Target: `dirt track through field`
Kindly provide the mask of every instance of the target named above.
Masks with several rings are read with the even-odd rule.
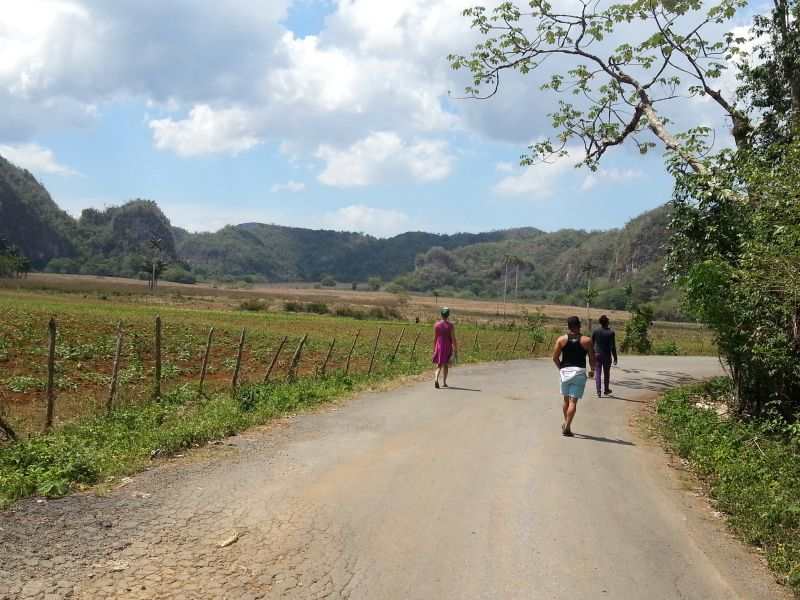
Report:
[[[615,396],[598,400],[589,387],[580,405],[572,440],[561,436],[556,370],[545,359],[455,369],[448,390],[434,390],[429,381],[389,392],[365,394],[331,409],[291,418],[155,468],[102,498],[88,493],[53,501],[27,500],[0,516],[0,598],[333,598],[386,599],[780,598],[786,593],[770,579],[757,558],[728,537],[721,524],[667,467],[663,453],[637,435],[629,420],[644,400],[663,388],[719,372],[719,364],[711,358],[622,358],[622,368],[613,370]]]

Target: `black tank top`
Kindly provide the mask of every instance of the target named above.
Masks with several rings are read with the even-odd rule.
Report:
[[[575,367],[586,368],[586,362],[587,352],[583,347],[580,342],[582,335],[575,336],[568,334],[566,343],[562,350],[561,357],[561,367]]]

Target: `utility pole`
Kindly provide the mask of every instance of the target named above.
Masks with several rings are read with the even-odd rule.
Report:
[[[510,255],[506,254],[504,258],[505,260],[505,273],[504,277],[503,300],[503,317],[507,316],[506,315],[507,287],[508,283],[508,267]]]
[[[594,268],[591,261],[587,261],[583,268],[587,278],[587,285],[585,297],[588,329],[590,333],[592,329],[592,322],[590,314],[590,304],[595,294],[591,287],[591,277],[593,269]]]

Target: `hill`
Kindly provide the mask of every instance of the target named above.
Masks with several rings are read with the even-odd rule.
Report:
[[[0,158],[0,236],[17,245],[31,260],[34,268],[51,272],[146,277],[149,264],[156,254],[169,266],[162,276],[169,280],[191,283],[197,279],[282,282],[291,281],[317,282],[328,276],[340,282],[363,282],[374,276],[393,284],[389,289],[485,298],[502,296],[505,286],[520,298],[561,303],[581,303],[588,277],[600,294],[596,305],[622,309],[632,293],[635,300],[667,299],[662,315],[677,310],[673,292],[665,285],[662,270],[669,215],[666,206],[641,215],[622,228],[608,231],[563,230],[550,233],[531,227],[481,233],[436,234],[410,231],[385,240],[358,233],[308,229],[256,223],[228,226],[214,233],[192,233],[173,227],[154,201],[138,199],[106,210],[86,209],[77,220],[59,208],[45,189],[30,173]],[[152,241],[158,240],[158,251]]]
[[[34,268],[41,269],[54,257],[73,257],[78,255],[76,228],[76,223],[69,215],[58,207],[44,187],[26,170],[20,169],[0,156],[0,236],[17,245],[25,256],[29,258]]]
[[[452,250],[436,247],[419,256],[414,271],[398,278],[396,282],[402,287],[414,291],[437,291],[444,294],[457,293],[474,297],[501,296],[506,285],[510,294],[568,304],[581,304],[588,279],[599,292],[598,304],[619,310],[626,306],[629,292],[637,301],[649,301],[669,293],[662,271],[665,248],[668,238],[669,210],[664,206],[643,214],[629,222],[625,227],[608,231],[590,232],[579,230],[561,230],[553,233],[535,232],[499,241],[475,244]],[[509,276],[506,284],[506,261],[509,266]],[[626,291],[628,284],[633,289]]]
[[[537,230],[512,230],[475,234],[442,235],[420,232],[409,232],[385,240],[362,234],[323,230],[316,230],[255,223],[226,227],[214,233],[188,234],[182,231],[178,234],[177,250],[179,255],[192,266],[193,271],[211,277],[258,275],[272,281],[318,281],[327,274],[341,281],[364,281],[373,275],[387,280],[413,269],[416,256],[434,246],[440,246],[453,249],[478,243],[511,239]]]

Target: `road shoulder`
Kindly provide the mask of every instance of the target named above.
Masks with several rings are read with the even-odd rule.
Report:
[[[761,552],[739,540],[727,526],[725,515],[717,511],[705,485],[691,470],[686,462],[666,448],[655,424],[655,406],[661,394],[649,394],[643,398],[646,402],[628,408],[629,428],[641,451],[643,476],[649,479],[648,483],[661,491],[660,497],[678,511],[685,522],[685,529],[692,542],[708,559],[710,565],[717,571],[716,575],[730,586],[738,598],[764,598],[790,600],[794,597],[789,589],[777,582]]]

